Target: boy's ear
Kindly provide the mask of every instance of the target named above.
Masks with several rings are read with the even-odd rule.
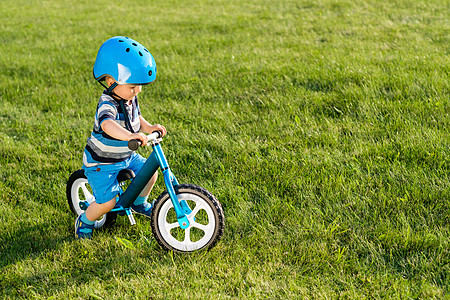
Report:
[[[105,79],[106,83],[108,87],[112,85],[115,81],[112,77],[108,76],[106,76]]]

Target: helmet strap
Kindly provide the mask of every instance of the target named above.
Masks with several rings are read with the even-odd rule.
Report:
[[[129,118],[127,109],[125,108],[124,103],[125,102],[128,100],[124,99],[112,91],[118,85],[117,82],[115,82],[110,86],[108,87],[100,81],[98,81],[106,90],[107,94],[112,97],[116,97],[120,99],[119,104],[123,112],[124,117],[125,121],[125,125],[128,130],[133,133],[135,133],[135,131],[134,131]]]
[[[135,133],[135,131],[134,131],[129,118],[128,112],[124,105],[124,101],[127,101],[124,99],[121,100],[123,101],[119,101],[119,104],[123,112],[123,114],[125,121],[125,125],[128,130],[132,133]]]
[[[105,85],[102,81],[98,80],[98,81],[106,90],[108,95],[110,95],[114,94],[113,91],[114,88],[118,86],[118,84],[119,83],[115,82],[110,86],[109,87]]]
[[[113,92],[112,92],[114,88],[118,85],[117,82],[115,82],[110,86],[109,87],[107,90],[108,95],[109,94],[113,94]]]

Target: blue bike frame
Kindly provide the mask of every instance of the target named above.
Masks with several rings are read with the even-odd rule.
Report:
[[[164,177],[165,185],[173,205],[177,218],[179,224],[182,229],[188,228],[190,224],[186,215],[190,214],[192,212],[185,200],[179,201],[178,200],[174,187],[179,184],[177,180],[171,171],[162,149],[159,143],[153,140],[152,145],[153,151],[148,158],[146,162],[138,173],[133,179],[128,187],[120,196],[116,206],[112,211],[125,211],[133,225],[134,220],[131,214],[130,207],[142,191],[156,171],[161,168]]]

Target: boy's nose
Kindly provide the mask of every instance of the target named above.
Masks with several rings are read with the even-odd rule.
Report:
[[[135,87],[135,92],[136,94],[141,92],[142,88],[140,85]]]

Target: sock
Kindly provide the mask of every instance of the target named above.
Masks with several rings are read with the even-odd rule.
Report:
[[[86,217],[86,213],[83,213],[80,218],[80,220],[84,223],[89,225],[93,225],[95,222],[96,221],[91,221]]]
[[[148,198],[148,196],[144,197],[140,196],[138,196],[134,202],[133,204],[136,206],[140,205],[146,202]]]

